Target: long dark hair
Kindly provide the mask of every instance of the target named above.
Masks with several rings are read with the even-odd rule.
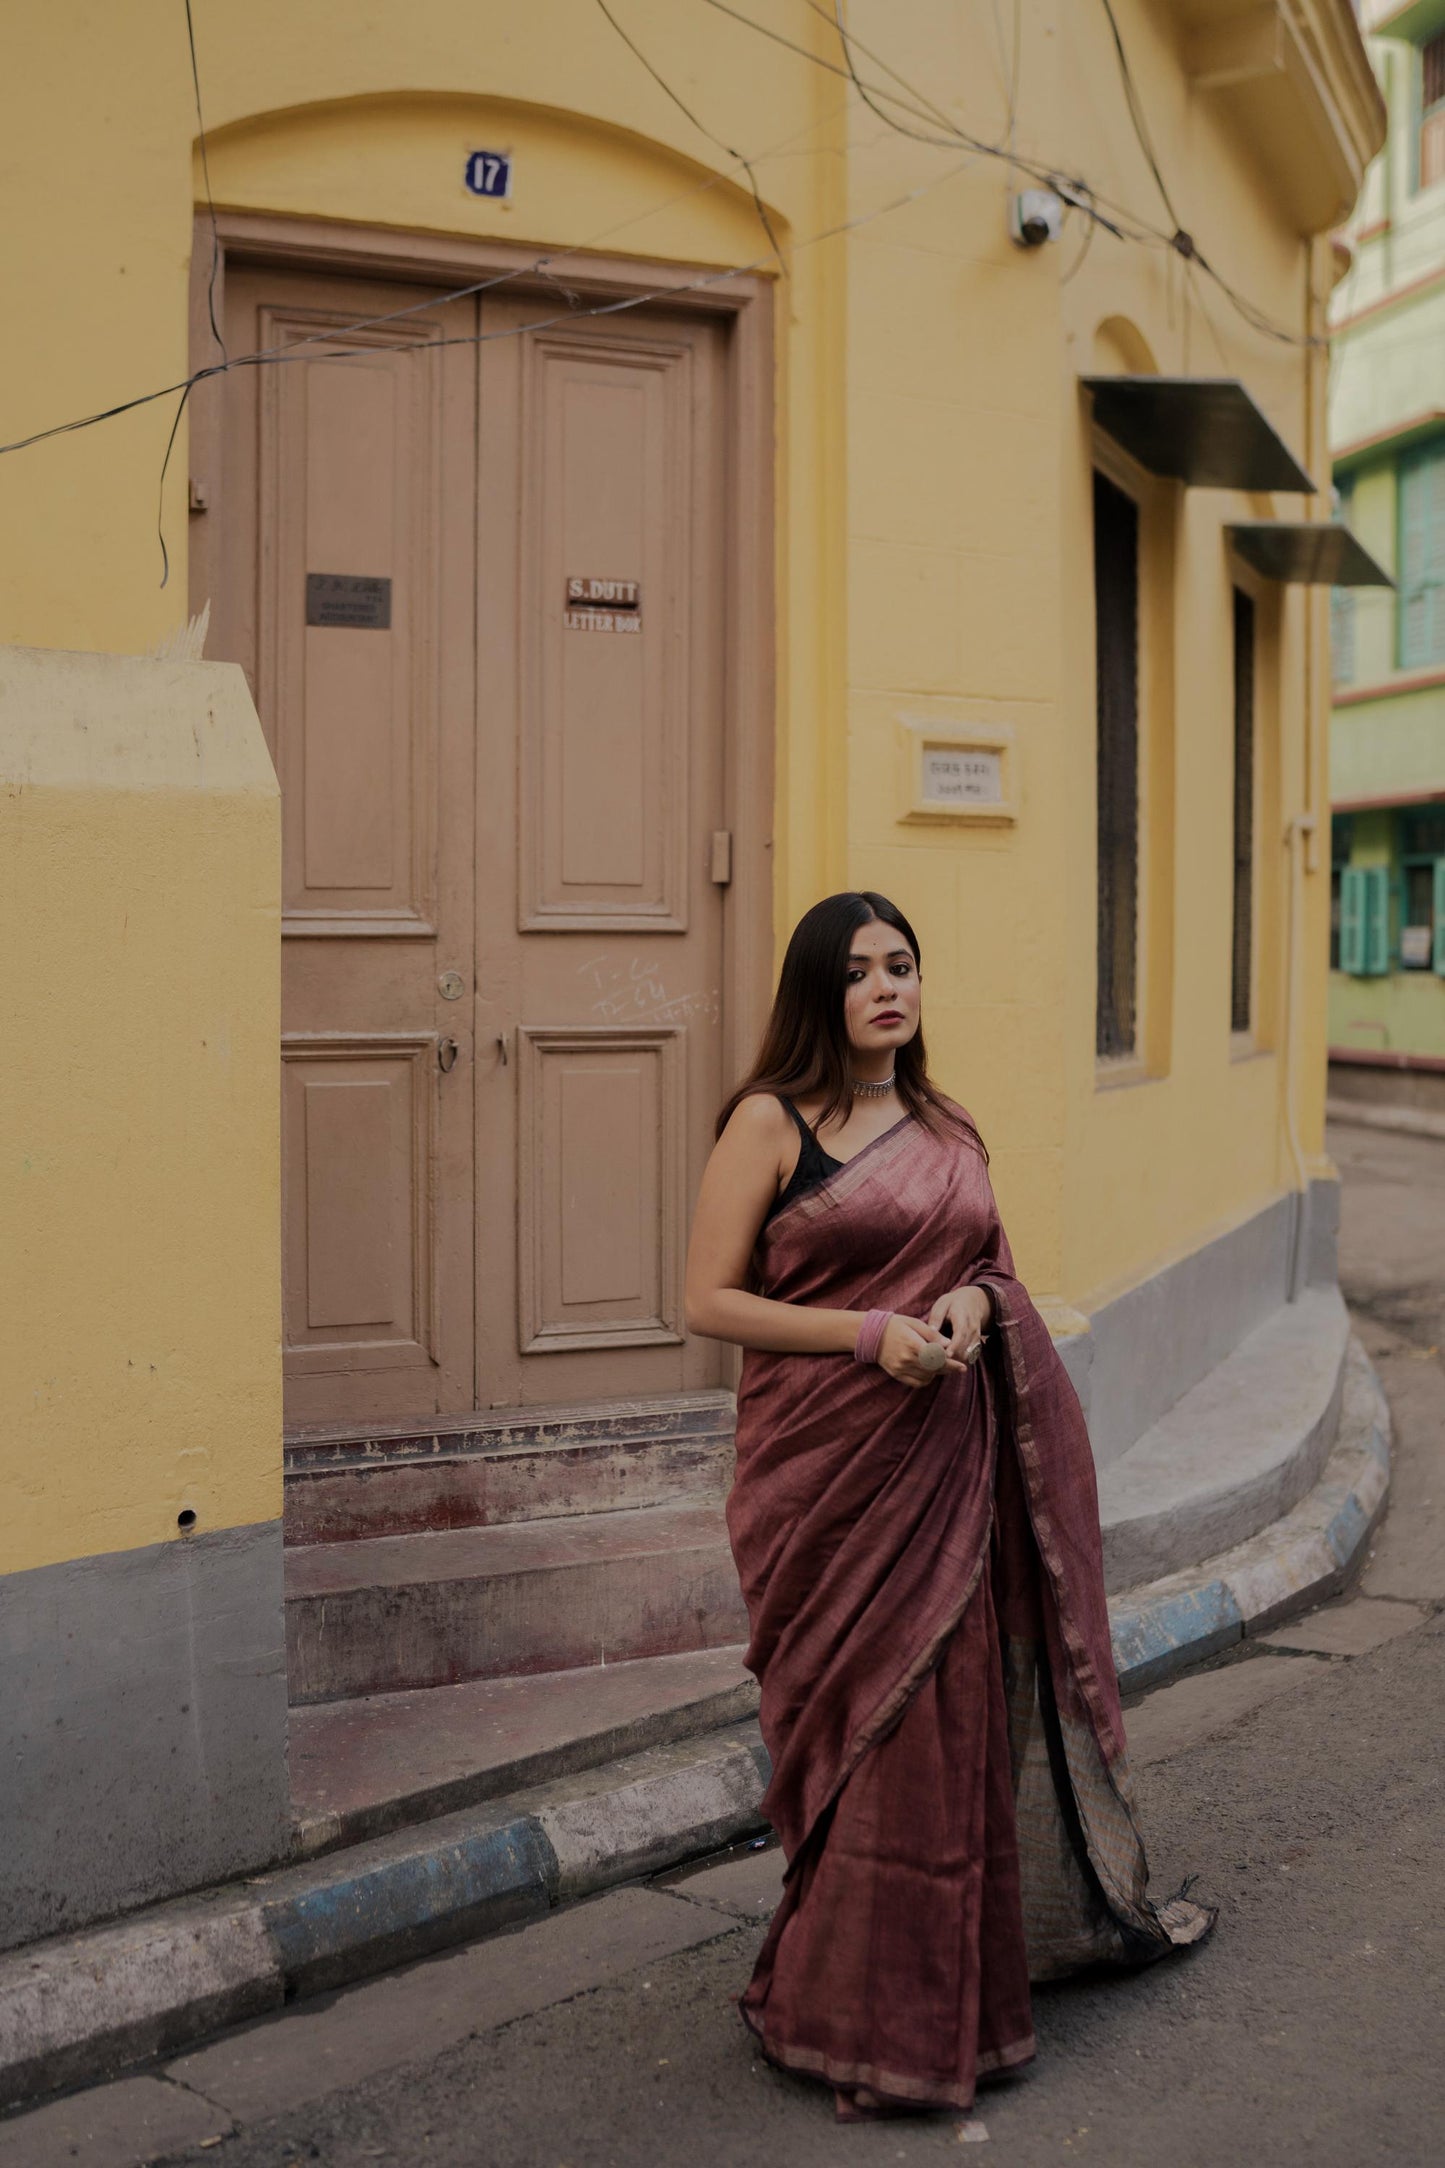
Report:
[[[755,1061],[718,1116],[716,1131],[719,1136],[740,1101],[753,1094],[773,1094],[795,1099],[823,1095],[824,1105],[813,1127],[820,1128],[835,1116],[845,1122],[853,1104],[850,1049],[845,1022],[846,976],[854,933],[876,921],[896,929],[911,951],[921,978],[921,948],[912,926],[895,904],[877,892],[842,892],[817,902],[802,916],[789,940],[772,1009]],[[937,1134],[964,1134],[988,1158],[980,1137],[969,1117],[941,1094],[928,1077],[922,1025],[911,1039],[895,1051],[895,1087],[904,1108]]]

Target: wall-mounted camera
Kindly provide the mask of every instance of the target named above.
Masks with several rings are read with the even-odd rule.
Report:
[[[1028,189],[1013,193],[1009,199],[1008,226],[1010,237],[1019,247],[1033,249],[1058,238],[1061,232],[1065,206],[1061,197],[1048,189]]]

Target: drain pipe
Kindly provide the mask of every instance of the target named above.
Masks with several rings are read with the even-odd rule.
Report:
[[[1286,1290],[1289,1303],[1299,1300],[1307,1271],[1310,1178],[1300,1138],[1297,1113],[1297,1038],[1301,1000],[1303,893],[1304,875],[1318,871],[1316,796],[1321,763],[1316,759],[1316,658],[1320,638],[1319,613],[1313,586],[1304,589],[1305,634],[1302,659],[1303,721],[1300,781],[1301,810],[1288,819],[1284,838],[1288,853],[1288,953],[1285,988],[1284,1103],[1286,1134],[1295,1173]],[[1324,426],[1324,406],[1320,397],[1322,366],[1316,349],[1307,349],[1303,388],[1306,455],[1313,472],[1328,457],[1326,446],[1315,441]],[[1317,336],[1323,327],[1324,307],[1316,289],[1315,269],[1325,246],[1317,239],[1305,249],[1304,312],[1305,333]],[[1320,509],[1318,498],[1306,509],[1312,513]]]
[[[1284,1096],[1286,1135],[1295,1170],[1296,1186],[1292,1193],[1290,1236],[1286,1289],[1288,1302],[1294,1303],[1302,1292],[1307,1252],[1309,1174],[1300,1138],[1296,1110],[1296,1049],[1301,951],[1302,888],[1307,844],[1316,829],[1316,816],[1309,811],[1293,815],[1286,825],[1285,840],[1289,855],[1288,953],[1286,974]]]

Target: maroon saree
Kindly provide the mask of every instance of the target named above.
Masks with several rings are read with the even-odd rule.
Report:
[[[1015,1275],[982,1156],[906,1117],[819,1185],[794,1199],[764,1227],[754,1261],[757,1292],[792,1303],[925,1316],[939,1293],[974,1282],[991,1292],[997,1324],[977,1365],[917,1391],[847,1358],[748,1351],[743,1368],[728,1524],[752,1629],[747,1661],[761,1683],[761,1722],[773,1769],[764,1804],[788,1858],[783,1897],[740,2007],[769,2060],[833,2084],[844,2116],[887,2102],[967,2107],[978,2075],[1027,2062],[1034,2053],[1029,1984],[1096,1961],[1139,1965],[1207,1934],[1214,1914],[1182,1897],[1155,1906],[1135,1820],[1104,1591],[1093,1460],[1080,1407],[1043,1323]]]

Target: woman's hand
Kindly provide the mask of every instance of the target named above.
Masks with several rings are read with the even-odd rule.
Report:
[[[973,1285],[953,1290],[938,1298],[929,1313],[928,1324],[940,1332],[946,1320],[951,1330],[949,1368],[969,1367],[977,1357],[976,1343],[984,1341],[993,1320],[992,1299],[985,1289]]]
[[[878,1366],[897,1381],[914,1388],[922,1388],[937,1382],[947,1365],[936,1358],[927,1366],[918,1359],[923,1350],[936,1347],[947,1349],[949,1344],[942,1334],[929,1323],[895,1313],[886,1324],[876,1360]]]

